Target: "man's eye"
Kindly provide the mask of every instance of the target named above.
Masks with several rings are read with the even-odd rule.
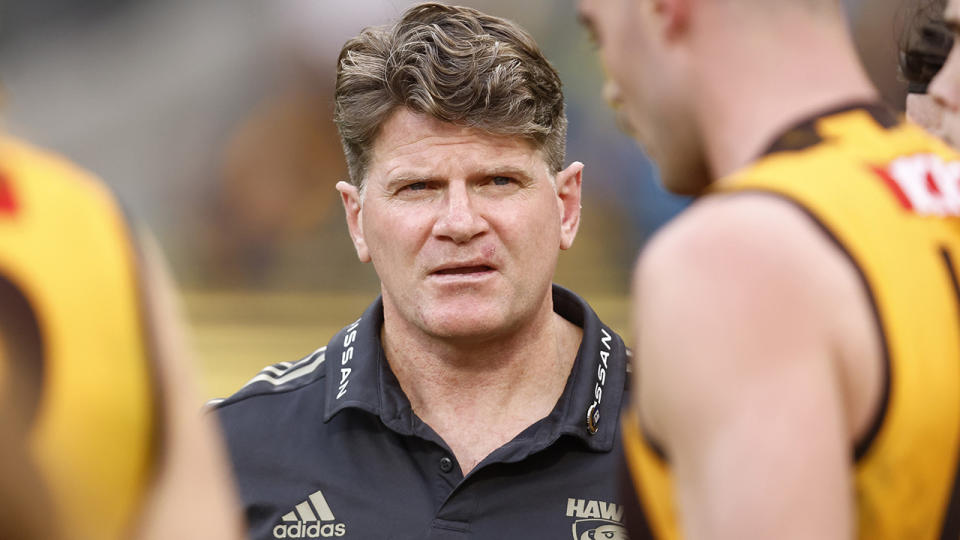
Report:
[[[415,183],[408,184],[404,186],[404,190],[405,189],[413,191],[417,191],[426,190],[427,186],[426,182],[413,182]]]
[[[492,180],[493,183],[498,186],[505,186],[509,185],[514,182],[514,179],[510,177],[500,176],[495,176]]]
[[[598,33],[592,20],[581,14],[578,18],[582,26],[585,30],[589,41],[592,47],[596,48],[600,48],[600,41]]]

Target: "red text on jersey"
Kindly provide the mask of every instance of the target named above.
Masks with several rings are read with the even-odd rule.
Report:
[[[14,195],[12,186],[7,177],[0,171],[0,215],[7,214],[12,214],[16,212],[18,206]]]
[[[899,158],[882,167],[873,167],[874,172],[878,174],[899,202],[906,210],[922,215],[946,217],[947,216],[960,217],[960,161],[945,161],[938,156],[930,154],[917,154]]]

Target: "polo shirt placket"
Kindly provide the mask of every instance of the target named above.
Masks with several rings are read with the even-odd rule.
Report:
[[[583,329],[582,343],[562,394],[552,412],[488,456],[465,476],[447,444],[413,412],[385,358],[379,339],[383,316],[381,300],[374,301],[359,320],[340,331],[327,346],[296,363],[271,366],[256,376],[240,392],[216,405],[227,440],[252,538],[484,539],[488,538],[579,539],[589,530],[619,531],[624,511],[618,495],[617,467],[622,458],[618,415],[623,404],[628,353],[621,339],[600,321],[584,301],[562,287],[554,286],[554,311]]]

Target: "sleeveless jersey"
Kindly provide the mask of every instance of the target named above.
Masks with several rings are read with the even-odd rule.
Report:
[[[110,193],[97,180],[63,160],[10,138],[0,136],[0,299],[6,299],[0,329],[0,398],[15,398],[29,427],[27,444],[55,503],[54,513],[67,537],[81,539],[113,539],[128,536],[152,471],[157,424],[157,409],[148,333],[145,328],[136,251],[124,217]],[[9,345],[11,335],[19,335],[25,346],[4,349],[4,334]]]
[[[960,538],[960,485],[958,481],[958,451],[960,447],[960,292],[957,279],[960,265],[960,155],[916,126],[904,123],[879,106],[861,106],[822,115],[785,133],[760,160],[719,183],[706,195],[740,192],[764,192],[790,201],[811,217],[848,257],[857,270],[869,296],[880,332],[885,365],[884,397],[869,434],[852,449],[858,535],[863,539]],[[638,529],[660,538],[678,538],[668,466],[655,445],[645,438],[634,416],[623,422],[629,485],[643,510],[633,513]]]

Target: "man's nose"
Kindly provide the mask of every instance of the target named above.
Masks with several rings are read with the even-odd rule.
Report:
[[[960,57],[952,52],[938,74],[934,77],[929,86],[928,92],[938,106],[945,110],[955,113],[960,109],[960,64]]]
[[[434,235],[441,238],[449,239],[458,244],[462,244],[487,231],[489,226],[485,218],[478,213],[476,202],[469,191],[469,187],[460,182],[450,182],[433,228]]]

